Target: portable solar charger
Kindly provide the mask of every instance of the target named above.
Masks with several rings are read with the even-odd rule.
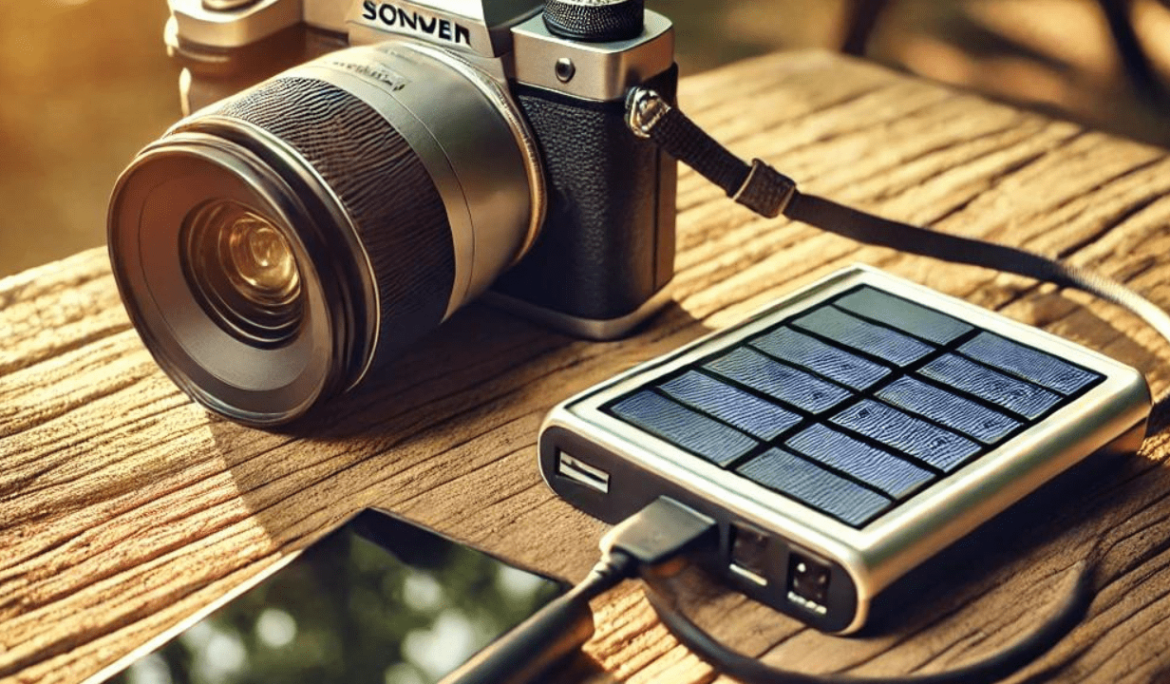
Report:
[[[1059,337],[866,266],[855,266],[827,277],[733,326],[644,364],[561,403],[546,418],[539,436],[540,471],[551,488],[579,509],[616,524],[664,495],[718,521],[718,550],[696,560],[708,570],[754,598],[826,632],[850,633],[864,626],[873,600],[900,577],[1087,456],[1103,451],[1134,452],[1142,440],[1152,398],[1139,371]]]

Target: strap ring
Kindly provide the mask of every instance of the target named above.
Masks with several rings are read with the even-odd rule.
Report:
[[[643,139],[649,139],[655,127],[671,109],[670,105],[656,91],[642,87],[634,87],[627,96],[626,107],[627,114],[626,121],[627,125],[636,136]]]

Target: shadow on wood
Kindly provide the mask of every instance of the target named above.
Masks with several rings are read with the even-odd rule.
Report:
[[[295,425],[279,433],[266,433],[262,450],[241,444],[257,432],[220,419],[209,422],[210,432],[244,503],[277,544],[300,543],[301,524],[311,517],[325,515],[338,519],[366,506],[382,506],[491,551],[499,551],[499,525],[508,524],[531,507],[557,499],[542,483],[536,461],[535,441],[541,421],[552,405],[602,380],[705,334],[709,330],[673,303],[632,336],[612,343],[577,340],[486,306],[474,305],[459,313],[354,392],[335,398]],[[584,573],[594,559],[596,533],[575,527],[584,515],[559,516],[570,523],[565,532],[580,551],[561,555],[551,567],[521,552],[516,560],[571,576]],[[534,532],[523,546],[535,550],[546,546],[545,535]]]

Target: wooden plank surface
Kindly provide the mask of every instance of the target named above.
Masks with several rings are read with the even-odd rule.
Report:
[[[540,481],[533,447],[541,417],[554,403],[628,367],[737,320],[771,300],[853,262],[865,262],[1074,339],[1144,370],[1157,392],[1168,384],[1166,345],[1130,316],[1082,296],[1017,278],[866,247],[796,223],[755,218],[688,170],[680,178],[676,302],[634,337],[614,343],[579,342],[478,304],[469,307],[400,360],[387,381],[336,401],[317,422],[284,434],[251,430],[210,416],[187,400],[154,365],[123,313],[103,250],[92,250],[0,282],[0,679],[24,682],[77,682],[364,506],[378,505],[548,572],[579,580],[592,564],[603,526],[557,499]],[[693,117],[742,155],[763,157],[814,192],[887,215],[1058,255],[1128,282],[1164,307],[1170,307],[1170,162],[1167,153],[828,54],[800,52],[757,59],[684,80],[680,102]],[[697,579],[693,614],[742,651],[794,669],[885,674],[948,669],[1010,642],[1042,619],[1078,560],[1093,552],[1102,558],[1097,598],[1084,625],[1016,681],[1141,682],[1170,678],[1170,487],[1162,436],[1033,515],[1027,530],[1011,530],[936,585],[924,586],[901,620],[864,638],[830,638]],[[725,679],[680,647],[658,623],[636,584],[628,582],[596,603],[598,631],[586,651],[605,671],[576,677],[596,681],[705,683]]]

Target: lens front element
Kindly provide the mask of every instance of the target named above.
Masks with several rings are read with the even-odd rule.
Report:
[[[242,341],[268,347],[284,344],[294,337],[303,317],[300,273],[289,241],[273,221],[232,200],[213,200],[194,209],[185,220],[181,242],[184,253],[181,259],[185,276],[207,314],[224,330]]]
[[[231,258],[225,268],[234,285],[249,299],[256,304],[278,306],[294,302],[299,288],[298,271],[289,246],[283,237],[267,220],[247,211],[243,216],[233,221],[227,235],[228,250]]]

